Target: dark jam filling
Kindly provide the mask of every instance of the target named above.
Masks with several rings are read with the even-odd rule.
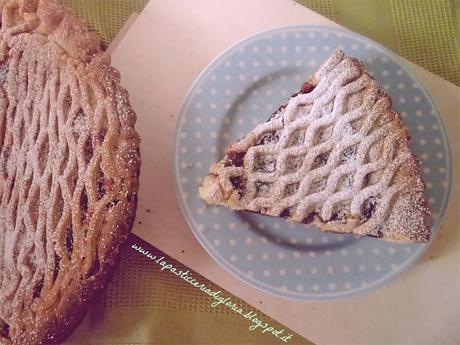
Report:
[[[315,218],[315,217],[317,214],[316,212],[312,212],[308,214],[307,217],[304,218],[302,222],[304,224],[309,224],[313,222]]]
[[[233,187],[240,192],[243,192],[244,190],[244,185],[241,177],[239,176],[233,176],[229,178],[229,179]]]
[[[68,228],[67,228],[65,240],[65,246],[69,254],[72,254],[73,250],[74,239],[73,238],[73,233],[72,224],[70,224]]]
[[[316,86],[308,82],[305,82],[304,84],[303,82],[300,93],[302,94],[309,93],[314,90],[315,87]]]
[[[0,320],[0,337],[10,339],[9,334],[9,330],[10,328],[8,324]]]
[[[227,153],[226,158],[227,158],[224,164],[225,167],[231,166],[234,167],[242,167],[244,162],[244,157],[246,153],[247,152],[241,152],[231,151]]]
[[[375,211],[377,204],[377,199],[374,199],[368,202],[364,202],[364,203],[361,208],[361,214],[360,218],[361,222],[362,223],[366,222],[373,214]]]
[[[317,213],[315,212],[311,212],[302,220],[302,224],[309,224],[313,222]],[[283,218],[286,218],[290,216],[290,210],[287,208],[283,210],[279,216]]]
[[[289,209],[285,208],[287,209],[285,209],[281,212],[280,217],[285,218],[289,217],[290,213]]]
[[[42,289],[43,289],[44,285],[44,280],[42,279],[36,284],[33,290],[33,297],[34,299],[40,297]]]

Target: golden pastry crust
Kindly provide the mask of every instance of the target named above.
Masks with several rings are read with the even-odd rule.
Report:
[[[52,0],[0,0],[1,23],[0,38],[0,344],[41,344],[58,343],[74,329],[90,305],[94,295],[104,288],[118,259],[121,248],[131,229],[135,217],[140,166],[139,137],[134,128],[136,117],[130,106],[127,93],[120,85],[120,74],[110,66],[110,58],[101,51],[99,37],[69,11]]]
[[[298,94],[294,95],[265,122],[259,125],[247,135],[227,148],[225,157],[218,163],[213,165],[199,190],[201,198],[209,204],[223,205],[236,210],[246,210],[276,217],[283,217],[292,222],[317,225],[322,230],[378,237],[389,241],[426,242],[430,236],[428,224],[429,209],[423,195],[424,185],[420,176],[420,163],[412,153],[409,145],[410,137],[398,114],[391,109],[391,98],[381,89],[359,61],[347,56],[338,49],[302,87]]]

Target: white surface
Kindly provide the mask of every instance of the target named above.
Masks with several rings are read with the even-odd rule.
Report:
[[[393,282],[369,294],[352,299],[332,302],[297,302],[263,293],[243,283],[222,269],[205,253],[188,228],[177,205],[172,176],[172,146],[176,117],[188,89],[201,70],[219,53],[231,44],[256,32],[279,26],[297,24],[338,25],[293,2],[280,0],[225,1],[199,0],[152,0],[133,25],[114,53],[112,63],[121,70],[123,84],[129,90],[131,102],[139,116],[137,126],[142,138],[142,164],[140,200],[137,219],[142,221],[142,225],[137,224],[133,231],[147,241],[309,339],[319,344],[458,344],[460,340],[458,321],[460,317],[460,235],[454,211],[459,211],[459,165],[457,159],[460,151],[459,130],[460,88],[449,83],[418,67],[413,67],[438,105],[448,129],[453,150],[454,164],[453,188],[449,210],[439,235],[428,252],[418,264]]]

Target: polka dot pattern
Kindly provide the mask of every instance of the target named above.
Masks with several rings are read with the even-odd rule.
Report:
[[[413,149],[422,160],[424,180],[427,186],[426,196],[434,215],[431,219],[433,231],[437,230],[443,214],[451,181],[450,153],[444,127],[437,111],[421,85],[398,59],[381,46],[363,37],[347,32],[327,28],[302,26],[275,30],[253,36],[222,53],[200,76],[190,91],[179,118],[175,142],[175,175],[178,197],[187,220],[195,235],[214,259],[230,271],[253,286],[281,296],[306,300],[322,300],[349,296],[372,289],[393,277],[416,260],[428,245],[387,243],[375,239],[323,232],[308,226],[287,224],[284,220],[243,212],[233,212],[225,208],[205,206],[197,195],[197,187],[212,163],[221,159],[226,146],[240,138],[257,124],[266,120],[273,111],[291,95],[297,92],[302,82],[340,45],[348,54],[358,57],[392,97],[394,109],[401,114],[404,123],[411,132]]]

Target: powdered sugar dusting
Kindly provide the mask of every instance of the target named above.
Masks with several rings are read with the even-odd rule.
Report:
[[[113,257],[131,228],[136,206],[139,165],[139,140],[134,128],[135,116],[129,106],[126,92],[120,88],[118,73],[108,65],[108,59],[99,49],[99,39],[80,22],[53,1],[42,0],[38,2],[11,1],[2,7],[0,81],[0,342],[11,341],[16,344],[55,342],[74,325],[69,320],[69,308],[83,308],[93,293],[87,282],[98,289],[105,281],[106,270],[111,268]]]
[[[378,226],[383,228],[382,238],[397,237],[384,225],[389,223],[390,215],[397,213],[402,195],[418,193],[419,170],[411,163],[415,160],[407,144],[408,140],[397,114],[390,110],[391,100],[364,69],[361,63],[338,50],[330,57],[308,81],[312,86],[308,92],[295,95],[273,116],[266,122],[259,125],[247,136],[230,147],[229,152],[245,152],[244,161],[245,190],[240,200],[241,207],[254,211],[279,217],[286,210],[293,210],[288,217],[295,222],[301,222],[315,209],[317,224],[345,219],[350,222],[348,230],[360,235],[371,234]],[[363,218],[363,204],[371,198],[378,198],[379,202],[367,216]],[[425,216],[420,223],[414,222],[409,233],[422,233],[428,231]],[[261,181],[270,184],[272,189],[268,196],[260,196],[255,185]],[[222,167],[218,175],[224,179],[227,174],[222,171],[229,168]],[[420,209],[423,198],[412,206]],[[414,238],[406,234],[401,239],[410,241]],[[277,140],[262,140],[266,135]]]

